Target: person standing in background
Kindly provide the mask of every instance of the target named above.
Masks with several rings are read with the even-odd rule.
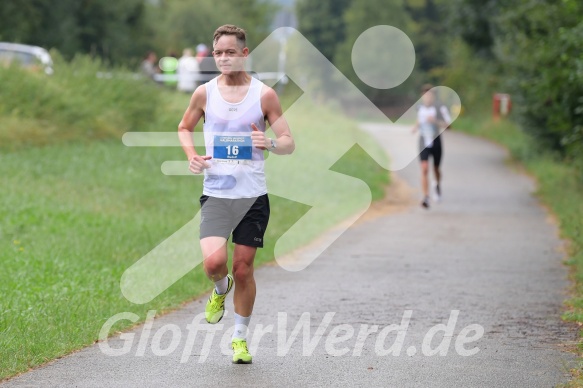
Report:
[[[181,58],[179,58],[177,66],[177,73],[178,77],[177,90],[186,93],[193,93],[197,85],[197,78],[199,74],[199,63],[193,55],[193,50],[189,48],[183,49],[183,54]]]
[[[200,65],[201,61],[202,63],[203,58],[208,57],[210,53],[207,46],[205,44],[201,43],[197,45],[196,49],[197,53],[196,54],[196,58]]]
[[[178,62],[177,55],[174,51],[170,51],[168,56],[161,58],[159,62],[159,66],[165,76],[169,76],[164,78],[163,83],[167,86],[171,88],[175,88],[177,86],[177,82],[176,78]]]
[[[153,51],[149,51],[146,55],[140,66],[140,72],[145,76],[153,80],[156,74],[160,72],[157,66],[157,54]]]
[[[199,64],[200,74],[199,81],[200,79],[200,84],[207,82],[216,76],[220,74],[217,67],[214,59],[212,53],[205,44],[201,43],[202,44],[197,45],[196,50],[197,51],[196,58]]]

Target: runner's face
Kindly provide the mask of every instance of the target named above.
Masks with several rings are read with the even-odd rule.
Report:
[[[213,55],[218,69],[225,75],[244,70],[245,59],[248,54],[248,47],[243,48],[242,49],[238,43],[237,38],[233,35],[222,35],[214,45]]]
[[[427,92],[422,96],[422,100],[425,106],[430,106],[434,103],[435,99],[434,94],[431,92]]]

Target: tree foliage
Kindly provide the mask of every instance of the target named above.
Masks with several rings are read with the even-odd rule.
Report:
[[[488,0],[452,0],[449,4],[449,10],[447,18],[450,32],[455,36],[461,37],[475,53],[483,57],[492,58],[492,50],[494,43],[494,31],[496,28],[495,19],[499,13],[502,5],[498,1]]]
[[[67,58],[71,58],[77,53],[90,53],[113,62],[120,62],[129,57],[143,51],[146,45],[147,28],[144,24],[145,6],[143,0],[108,1],[104,0],[62,0],[58,1],[42,0],[3,0],[0,4],[0,40],[43,46],[47,48],[56,48]]]
[[[488,53],[491,62],[486,65],[501,68],[502,83],[512,95],[523,128],[537,138],[541,144],[570,157],[580,158],[583,153],[583,45],[583,3],[577,0],[508,0],[502,3],[494,0],[483,1],[457,0],[451,10],[459,22],[454,29],[477,54]]]
[[[346,27],[344,18],[344,14],[347,8],[351,4],[352,0],[323,0],[319,1],[305,0],[298,0],[296,7],[299,23],[299,31],[329,60],[333,62],[337,51],[338,45],[344,41],[346,37]]]
[[[177,0],[166,0],[158,6],[150,6],[148,14],[148,24],[152,25],[155,33],[151,43],[154,49],[164,54],[171,51],[178,52],[187,47],[193,47],[200,43],[212,47],[212,37],[216,28],[224,24],[233,24],[238,25],[245,29],[247,34],[248,45],[251,49],[260,42],[268,35],[271,19],[276,9],[272,4],[265,1],[249,0],[240,0],[235,3],[228,1],[204,0],[189,1]]]
[[[55,48],[70,60],[77,53],[88,53],[114,63],[134,64],[149,50],[155,50],[162,55],[204,42],[210,45],[214,30],[220,25],[229,23],[241,25],[248,31],[248,40],[251,45],[259,43],[269,32],[269,26],[276,7],[265,0],[240,0],[236,2],[211,0],[161,0],[157,2],[147,2],[143,0],[126,0],[120,1],[98,0],[1,0],[0,5],[0,40],[37,45],[47,48]]]
[[[315,1],[305,0],[298,0],[297,11],[300,31],[360,89],[370,98],[379,104],[390,104],[397,97],[416,95],[417,86],[427,80],[426,74],[416,78],[438,66],[443,66],[447,57],[447,47],[446,26],[444,22],[447,9],[444,5],[445,0],[400,0],[388,2],[381,0],[369,0],[365,1],[347,0],[336,1],[332,0]],[[352,47],[359,36],[368,29],[380,25],[390,25],[398,28],[407,34],[414,44],[416,51],[416,71],[408,81],[398,88],[390,90],[379,90],[364,84],[354,72],[351,59]],[[333,83],[328,74],[322,74],[317,77],[325,84]]]
[[[376,26],[387,25],[398,28],[415,41],[413,30],[413,22],[406,10],[403,1],[393,1],[389,3],[383,0],[370,0],[362,2],[354,0],[344,14],[344,18],[346,25],[346,40],[338,47],[338,56],[336,64],[340,70],[344,72],[353,83],[370,98],[380,104],[392,103],[395,97],[409,92],[414,89],[411,85],[412,79],[408,80],[401,88],[384,90],[371,87],[365,84],[356,74],[353,69],[352,58],[352,48],[359,36],[368,29]],[[382,72],[388,70],[383,68],[388,64],[378,63],[378,66],[370,66]],[[380,53],[373,53],[373,57],[384,57]],[[382,47],[371,47],[371,50],[382,50]]]
[[[583,3],[573,0],[557,1],[546,0],[542,1],[518,1],[516,5],[499,16],[499,27],[502,33],[496,37],[496,57],[503,63],[507,76],[507,83],[518,99],[522,121],[525,127],[546,145],[569,154],[579,153],[583,151],[583,43]]]
[[[450,48],[450,42],[446,20],[447,20],[447,8],[442,0],[404,0],[404,6],[413,21],[410,24],[417,54],[417,64],[419,69],[424,72],[430,72],[434,69],[444,66],[446,62],[448,49]]]

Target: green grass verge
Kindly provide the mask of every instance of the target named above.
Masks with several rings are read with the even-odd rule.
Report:
[[[562,316],[563,320],[583,324],[583,183],[580,179],[581,173],[574,164],[561,160],[554,155],[537,147],[534,141],[513,122],[505,120],[495,123],[487,119],[462,117],[455,122],[455,127],[465,132],[487,138],[507,147],[514,161],[520,162],[532,176],[536,178],[538,184],[537,195],[556,217],[560,225],[561,236],[569,241],[567,264],[572,268],[572,275],[573,285],[571,298],[566,301],[567,310]],[[578,387],[583,386],[583,358],[580,358],[578,369],[573,371],[574,379],[572,383],[566,386]],[[579,346],[580,356],[583,349],[583,341]],[[579,334],[583,336],[583,331]]]
[[[157,310],[159,314],[177,308],[183,303],[208,290],[211,286],[199,266],[147,305],[134,305],[122,296],[119,286],[120,277],[127,268],[191,219],[197,211],[201,187],[199,178],[164,176],[159,169],[164,160],[182,160],[184,156],[180,148],[129,148],[122,145],[119,136],[128,129],[174,131],[189,98],[128,80],[109,90],[92,78],[87,77],[87,82],[102,89],[89,96],[87,85],[76,86],[66,73],[49,79],[34,75],[23,81],[23,91],[17,92],[17,83],[4,73],[0,77],[12,83],[12,92],[0,91],[0,184],[3,188],[0,193],[0,261],[3,265],[0,278],[0,379],[9,377],[93,343],[105,321],[118,312],[134,312],[144,320],[148,310]],[[294,133],[309,140],[316,130],[362,136],[353,122],[329,109],[305,104],[294,105],[289,117]],[[374,199],[380,199],[388,182],[388,173],[380,167],[359,147],[353,147],[333,166],[333,170],[362,179],[369,185]],[[265,248],[258,253],[257,264],[273,260],[273,243],[310,208],[306,205],[272,195],[272,213]],[[348,201],[329,208],[329,216],[310,230],[306,238],[313,238],[356,210]],[[19,96],[18,104],[9,101],[11,93],[27,93],[33,97],[35,92],[50,96],[41,100]],[[139,104],[145,97],[134,91],[147,92],[145,106]],[[90,63],[80,67],[89,72],[93,71]],[[313,117],[324,118],[313,128]],[[12,69],[18,76],[29,77],[25,73]],[[96,98],[95,106],[85,106]],[[42,104],[54,104],[48,109]],[[119,331],[128,327],[116,326]]]

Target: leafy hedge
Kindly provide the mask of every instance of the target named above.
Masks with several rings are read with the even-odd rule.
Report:
[[[497,51],[498,57],[505,66],[507,83],[516,96],[523,127],[545,144],[569,157],[579,156],[583,150],[583,52],[581,44],[583,40],[583,3],[575,0],[553,1],[545,0],[524,2],[500,16],[500,28],[504,33],[499,35]]]
[[[58,53],[52,52],[55,63],[55,74],[49,77],[43,73],[36,73],[13,66],[8,68],[0,67],[0,133],[0,147],[18,148],[27,145],[47,144],[69,140],[100,139],[119,136],[129,130],[142,130],[155,119],[160,102],[160,94],[155,85],[147,80],[134,78],[133,74],[118,68],[111,72],[116,76],[109,78],[97,77],[107,71],[102,63],[87,56],[77,56],[70,62],[65,62]]]
[[[546,148],[558,152],[570,164],[575,163],[579,168],[579,178],[583,181],[583,53],[581,43],[583,39],[583,3],[579,0],[512,0],[502,3],[495,0],[480,2],[469,0],[454,0],[451,5],[453,35],[461,37],[483,63],[485,72],[489,73],[493,67],[500,78],[499,88],[512,94],[515,110],[521,126]]]

